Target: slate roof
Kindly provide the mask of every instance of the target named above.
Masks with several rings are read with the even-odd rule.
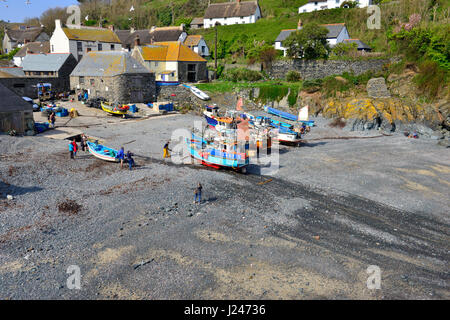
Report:
[[[97,42],[95,41],[106,43],[121,43],[120,39],[112,30],[108,29],[88,29],[84,28],[80,29],[76,29],[62,28],[67,37],[71,40],[75,40],[88,41]]]
[[[26,30],[19,30],[21,29],[15,30],[7,29],[6,32],[9,38],[14,41],[16,42],[23,43],[25,42],[25,40],[33,41],[43,32],[43,28],[37,27],[33,27],[35,28],[24,29]]]
[[[50,44],[49,40],[44,42],[31,42],[25,45],[18,51],[14,57],[22,57],[26,56],[27,53],[27,49],[31,49],[31,53],[50,53]]]
[[[22,63],[22,67],[24,71],[59,71],[64,64],[71,55],[70,53],[52,53],[48,54],[30,54],[25,56]]]
[[[246,1],[244,2],[230,2],[218,3],[210,4],[205,12],[204,19],[222,18],[237,17],[245,17],[253,15],[256,11],[258,7],[258,1]]]
[[[345,23],[338,23],[336,24],[328,24],[320,25],[327,28],[329,32],[328,31],[327,37],[328,39],[333,38],[337,38],[338,36],[345,27]]]
[[[320,25],[327,28],[328,30],[327,39],[331,39],[339,37],[338,36],[345,27],[345,23],[340,23],[336,24],[328,24]],[[286,40],[287,37],[293,32],[297,31],[299,29],[285,29],[280,32],[275,41],[276,42],[280,42]]]
[[[1,67],[0,70],[0,78],[11,78],[24,77],[25,75],[25,74],[22,68],[16,67]]]
[[[18,95],[1,83],[0,84],[0,112],[28,111],[32,112],[33,110],[32,105],[24,100]]]
[[[363,42],[359,39],[345,39],[342,41],[349,43],[356,43],[357,45],[357,49],[360,50],[371,50],[372,48]]]
[[[104,51],[100,52],[90,52],[85,55],[75,68],[71,74],[71,76],[86,76],[103,77],[101,76],[109,77],[124,74],[134,74],[149,73],[149,71],[141,64],[133,58],[129,52],[109,51]]]

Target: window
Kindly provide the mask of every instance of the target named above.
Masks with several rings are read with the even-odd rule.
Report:
[[[90,85],[93,86],[95,85],[95,79],[90,79]]]
[[[79,54],[78,55],[78,61],[80,61],[81,60],[83,56]]]
[[[111,51],[114,51],[114,44],[111,44],[110,49],[111,47]]]
[[[54,52],[55,50],[54,49],[54,45],[51,46],[51,51]]]
[[[83,51],[82,48],[82,42],[77,42],[77,50],[78,52]]]
[[[91,48],[87,48],[86,52],[91,52]]]
[[[205,46],[202,46],[201,49],[202,53],[205,53]]]
[[[159,64],[156,60],[154,63],[155,68],[156,66],[157,68]]]
[[[313,4],[317,6],[318,4],[318,2],[313,2],[315,3]]]
[[[82,76],[80,76],[79,79],[79,84],[84,84],[85,82],[85,78]]]
[[[102,51],[102,45],[100,42],[98,45],[98,51]]]

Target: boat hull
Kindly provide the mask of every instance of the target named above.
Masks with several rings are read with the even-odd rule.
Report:
[[[218,169],[219,168],[228,168],[241,171],[245,171],[245,167],[249,166],[249,157],[242,153],[236,153],[224,152],[217,149],[209,148],[205,140],[198,137],[193,134],[191,139],[186,139],[186,143],[191,156],[193,158],[200,161],[204,165]]]
[[[112,109],[112,107],[107,105],[102,102],[101,104],[102,110],[110,114],[117,115],[126,115],[128,112],[128,110],[121,110],[117,109],[117,110]]]
[[[117,151],[113,149],[105,147],[104,146],[95,144],[91,142],[87,142],[89,152],[94,156],[99,159],[110,162],[118,162],[119,160],[115,157],[117,153]],[[113,155],[111,154],[111,150],[115,154]]]

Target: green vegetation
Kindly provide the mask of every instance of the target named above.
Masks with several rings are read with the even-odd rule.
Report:
[[[284,41],[284,45],[287,49],[287,55],[290,57],[299,57],[308,60],[327,59],[330,49],[327,39],[328,29],[313,23],[305,26],[300,30],[290,34],[288,38]]]
[[[8,60],[12,60],[14,56],[20,49],[21,48],[16,48],[14,49],[7,54],[4,54],[0,55],[0,60],[6,59]]]
[[[260,72],[247,69],[243,68],[235,68],[224,71],[222,75],[222,78],[227,81],[237,82],[242,81],[256,81],[260,80],[264,77],[263,76]]]
[[[297,82],[301,80],[301,76],[299,72],[292,70],[290,71],[288,71],[286,75],[286,80],[289,82]]]

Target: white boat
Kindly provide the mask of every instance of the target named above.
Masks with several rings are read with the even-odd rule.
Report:
[[[192,93],[196,96],[202,100],[208,100],[211,98],[208,95],[194,86],[190,86],[189,88]]]

